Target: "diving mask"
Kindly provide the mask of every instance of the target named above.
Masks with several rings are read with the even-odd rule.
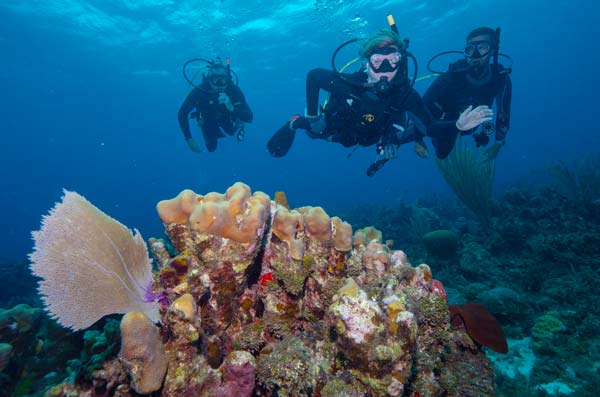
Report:
[[[211,85],[216,89],[224,89],[227,85],[229,79],[227,75],[225,74],[211,74],[208,79]]]
[[[480,58],[486,56],[491,50],[491,43],[486,40],[482,40],[478,41],[470,41],[465,48],[465,56],[472,58]]]
[[[401,54],[397,47],[386,47],[376,48],[373,53],[369,58],[369,62],[371,66],[376,73],[382,73],[395,71],[401,58]]]

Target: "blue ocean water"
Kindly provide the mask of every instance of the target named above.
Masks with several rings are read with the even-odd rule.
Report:
[[[596,101],[600,55],[595,42],[599,29],[595,18],[600,7],[593,1],[489,0],[394,0],[240,1],[223,0],[212,2],[157,0],[88,1],[82,0],[30,1],[4,0],[0,2],[0,89],[2,193],[0,199],[1,256],[22,256],[31,250],[30,231],[39,228],[40,218],[61,196],[63,188],[79,192],[104,211],[147,237],[163,233],[154,206],[159,200],[173,197],[185,187],[197,192],[222,191],[238,179],[271,195],[277,190],[285,190],[292,206],[321,205],[331,214],[358,203],[387,203],[437,192],[449,192],[432,159],[417,159],[410,144],[402,148],[398,158],[370,179],[364,171],[375,158],[374,148],[360,148],[348,159],[349,150],[299,135],[290,153],[283,159],[270,158],[264,146],[269,137],[291,114],[303,112],[305,75],[313,67],[329,67],[331,54],[342,41],[369,34],[387,26],[386,13],[393,13],[402,35],[411,38],[411,50],[420,62],[419,75],[425,75],[425,62],[439,51],[462,48],[465,35],[473,28],[484,25],[502,27],[502,51],[514,58],[512,127],[497,164],[497,183],[500,187],[540,169],[553,160],[579,158],[599,148]],[[232,138],[219,141],[218,152],[197,154],[188,150],[177,123],[177,110],[190,88],[181,76],[181,67],[190,57],[230,57],[255,118],[241,143]],[[432,80],[424,80],[415,86],[422,94]],[[200,132],[193,126],[193,135],[202,143]],[[342,56],[354,57],[350,50]]]

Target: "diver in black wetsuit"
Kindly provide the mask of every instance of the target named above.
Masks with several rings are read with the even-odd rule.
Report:
[[[492,118],[492,112],[486,105],[475,109],[469,108],[461,114],[458,121],[435,121],[425,106],[420,96],[412,87],[408,78],[405,46],[398,34],[389,30],[382,30],[366,41],[361,48],[359,53],[366,62],[365,67],[358,72],[351,74],[343,74],[323,69],[314,69],[308,73],[306,85],[307,105],[305,116],[294,116],[271,138],[267,146],[270,153],[276,157],[283,157],[290,148],[297,129],[303,129],[312,138],[339,143],[347,147],[358,145],[364,146],[377,145],[378,154],[386,161],[396,156],[396,149],[399,144],[404,142],[404,135],[408,120],[423,134],[443,140],[454,140],[459,130],[467,131]],[[331,94],[327,104],[319,115],[319,93],[321,89]]]
[[[203,77],[202,83],[190,92],[181,106],[178,113],[179,124],[190,149],[195,152],[200,153],[201,149],[196,141],[192,138],[188,118],[192,117],[196,119],[202,131],[206,147],[209,152],[214,152],[217,147],[217,139],[227,136],[222,131],[230,135],[236,134],[237,139],[241,141],[244,137],[244,123],[251,123],[253,115],[240,88],[232,82],[226,66],[219,62],[210,64],[208,74]]]
[[[483,124],[479,130],[472,129],[461,134],[473,134],[478,147],[488,145],[491,133],[495,133],[495,142],[484,154],[489,161],[496,158],[500,149],[504,145],[506,136],[509,128],[512,85],[509,75],[509,70],[505,68],[495,60],[492,65],[490,61],[495,52],[496,59],[499,42],[499,32],[487,27],[482,27],[474,30],[468,34],[465,50],[465,58],[449,65],[448,71],[438,76],[423,96],[424,102],[430,111],[437,120],[456,120],[461,112],[468,106],[486,105],[491,107],[496,100],[496,117],[495,124],[490,122]],[[453,149],[454,141],[432,138],[432,142],[438,153],[444,157]],[[421,156],[426,150],[421,137],[417,136],[415,150]]]

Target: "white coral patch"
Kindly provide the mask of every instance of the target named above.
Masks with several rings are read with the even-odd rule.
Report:
[[[376,302],[369,300],[365,292],[360,290],[357,296],[342,296],[339,303],[333,309],[334,311],[344,323],[346,327],[348,337],[358,344],[365,342],[366,336],[372,334],[378,330],[378,326],[373,323],[373,319],[382,314],[381,310]]]

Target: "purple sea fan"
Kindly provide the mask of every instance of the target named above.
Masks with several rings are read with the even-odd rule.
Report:
[[[160,320],[157,303],[146,301],[147,286],[152,283],[152,270],[151,263],[145,243],[137,229],[134,234],[125,226],[101,211],[79,194],[65,190],[62,202],[56,204],[49,214],[43,217],[41,230],[33,232],[34,250],[30,255],[32,273],[41,278],[39,290],[47,310],[61,325],[77,330],[87,328],[105,315],[135,311],[144,312],[154,323]]]

